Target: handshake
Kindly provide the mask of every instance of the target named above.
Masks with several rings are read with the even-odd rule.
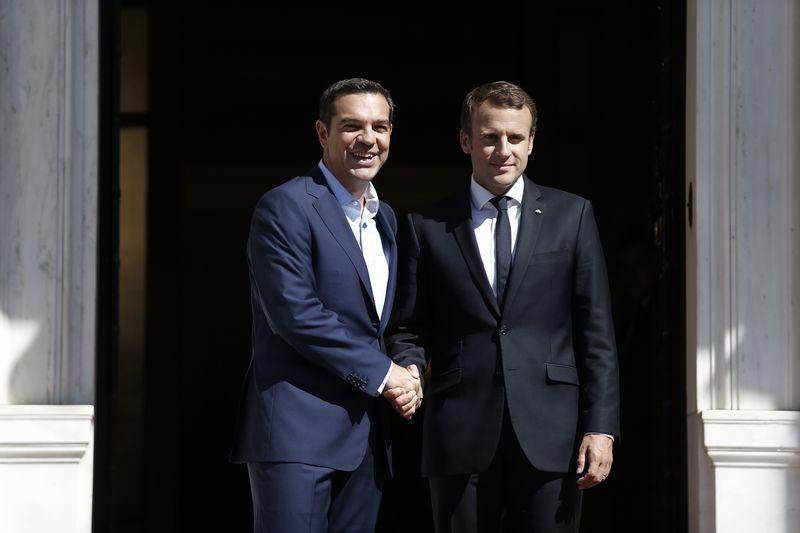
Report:
[[[404,368],[392,362],[391,370],[384,389],[383,395],[389,402],[397,413],[405,419],[410,419],[416,411],[422,405],[423,395],[422,386],[418,367],[412,364]]]

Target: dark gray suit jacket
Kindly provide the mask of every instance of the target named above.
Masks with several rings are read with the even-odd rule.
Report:
[[[564,473],[573,468],[577,442],[586,431],[619,435],[619,392],[617,358],[604,256],[590,203],[584,198],[551,188],[541,187],[526,178],[515,256],[502,309],[498,305],[483,267],[472,228],[469,189],[419,213],[410,214],[407,241],[403,248],[399,273],[396,320],[390,342],[390,355],[430,366],[424,407],[423,468],[424,475],[446,475],[482,472],[489,466],[499,441],[506,399],[511,422],[526,456],[537,469]]]

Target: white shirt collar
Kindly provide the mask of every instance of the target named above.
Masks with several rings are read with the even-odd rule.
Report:
[[[353,196],[330,171],[320,159],[318,165],[326,180],[329,187],[349,218],[355,215],[361,216],[361,204]],[[374,218],[379,210],[380,202],[374,185],[370,182],[365,195],[364,214],[369,218]]]
[[[480,210],[484,208],[495,195],[490,192],[478,183],[472,175],[470,187],[470,195],[473,209]],[[521,175],[515,182],[513,186],[504,194],[521,205],[524,191],[524,180]]]

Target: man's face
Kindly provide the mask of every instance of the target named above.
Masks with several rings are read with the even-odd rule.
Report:
[[[460,134],[460,143],[463,151],[471,157],[473,175],[477,183],[496,195],[504,194],[525,170],[533,144],[533,137],[530,133],[532,122],[532,116],[528,108],[518,109],[497,107],[485,100],[472,113],[471,136],[462,130]]]
[[[330,129],[318,120],[316,125],[319,141],[323,148],[323,162],[337,179],[352,193],[365,190],[366,186],[376,175],[388,156],[392,126],[389,117],[390,110],[388,102],[382,95],[375,93],[361,93],[342,96],[336,99],[334,103],[335,112],[331,119]]]

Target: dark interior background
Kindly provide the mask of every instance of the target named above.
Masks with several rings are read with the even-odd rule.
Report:
[[[575,2],[516,2],[450,9],[446,15],[431,15],[427,9],[397,2],[383,6],[380,16],[371,6],[336,5],[324,8],[276,3],[266,8],[121,1],[121,6],[145,6],[149,17],[149,149],[147,333],[144,430],[139,482],[131,483],[106,464],[108,484],[96,494],[98,505],[107,505],[95,528],[111,531],[249,531],[252,525],[246,467],[227,463],[240,385],[248,363],[250,315],[245,245],[251,211],[262,192],[310,168],[321,155],[314,128],[319,95],[333,80],[360,75],[381,82],[392,92],[397,108],[390,158],[375,183],[380,195],[401,215],[467,185],[471,167],[458,145],[460,103],[466,93],[480,83],[501,79],[518,83],[532,95],[540,110],[540,122],[527,172],[535,181],[583,195],[594,203],[609,266],[622,375],[623,433],[611,479],[585,496],[583,531],[681,532],[686,524],[685,392],[683,335],[683,121],[685,1],[621,1],[586,4]],[[396,424],[396,478],[388,484],[379,526],[381,532],[432,532],[426,484],[418,477],[419,418]],[[127,445],[120,432],[104,445],[120,448]]]

